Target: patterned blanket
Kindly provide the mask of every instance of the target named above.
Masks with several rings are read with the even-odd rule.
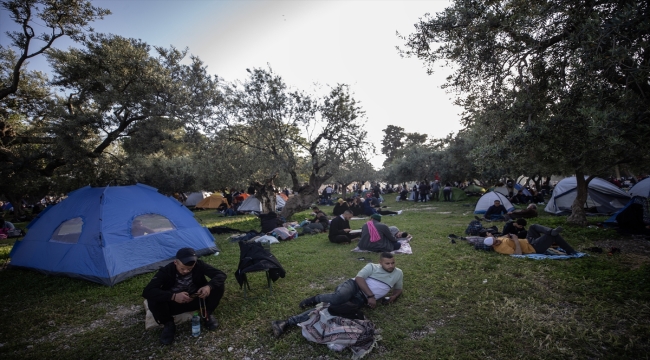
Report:
[[[401,245],[400,249],[390,252],[393,254],[413,254],[412,249],[409,242],[411,241],[412,237],[413,236],[408,236],[410,237],[397,241],[402,244]],[[372,251],[365,250],[361,250],[358,246],[351,250],[353,252],[370,252]]]
[[[349,347],[353,354],[352,360],[361,359],[372,350],[381,338],[373,323],[369,320],[353,320],[341,317],[330,315],[327,309],[327,305],[321,303],[310,315],[310,319],[297,325],[302,326],[302,334],[307,340],[321,344],[334,344],[345,347]]]

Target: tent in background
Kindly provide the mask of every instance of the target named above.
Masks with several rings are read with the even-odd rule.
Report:
[[[640,196],[648,198],[650,198],[650,177],[649,177],[645,179],[641,181],[640,181],[636,184],[628,191],[631,196]]]
[[[194,206],[198,203],[205,198],[209,197],[209,196],[213,193],[204,191],[199,191],[201,192],[193,192],[186,196],[186,200],[182,204],[188,207]]]
[[[598,213],[609,213],[614,212],[624,207],[630,199],[630,195],[604,179],[598,178],[593,178],[588,185],[588,195],[586,207],[596,207]],[[558,215],[570,214],[572,212],[571,207],[577,194],[577,182],[575,177],[570,177],[562,180],[556,185],[553,191],[552,196],[545,208],[546,212]]]
[[[278,211],[282,209],[285,206],[286,202],[284,198],[280,195],[284,195],[282,194],[276,194],[276,208]]]
[[[514,211],[515,207],[511,203],[504,195],[498,192],[492,191],[485,194],[479,199],[475,208],[474,214],[485,214],[490,206],[494,205],[494,200],[499,200],[504,207],[509,211]]]
[[[243,201],[237,211],[242,212],[253,212],[258,213],[258,214],[262,212],[262,206],[260,201],[254,196],[249,196]]]
[[[532,195],[528,189],[523,186],[519,184],[515,184],[514,188],[515,188],[516,191],[522,190],[522,192],[524,195],[532,197]],[[515,195],[516,195],[516,193],[515,191]]]
[[[463,190],[468,194],[483,194],[487,191],[485,189],[475,184],[470,184]]]
[[[456,187],[451,187],[451,201],[459,201],[466,200],[468,197],[464,190],[461,189]],[[443,187],[439,192],[439,197],[441,201],[444,200]]]
[[[111,286],[136,275],[157,270],[174,259],[178,249],[185,247],[194,248],[199,256],[215,253],[218,249],[210,232],[194,219],[192,212],[173,198],[162,195],[154,188],[140,184],[129,186],[94,188],[87,186],[70,193],[66,199],[44,211],[27,226],[29,230],[23,240],[15,243],[10,254],[10,266],[31,269],[48,274],[70,276]]]
[[[222,205],[223,204],[228,205],[228,202],[226,198],[225,198],[220,194],[215,193],[205,198],[199,202],[195,205],[196,208],[209,209],[215,209]]]

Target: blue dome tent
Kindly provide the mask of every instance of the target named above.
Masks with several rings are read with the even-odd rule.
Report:
[[[178,249],[185,247],[193,247],[199,256],[215,253],[218,249],[210,232],[195,220],[191,211],[174,199],[160,194],[156,189],[142,184],[128,186],[96,188],[88,186],[71,192],[65,200],[43,212],[27,226],[29,230],[24,239],[15,243],[10,255],[10,266],[31,269],[48,274],[70,276],[110,286],[139,274],[153,271],[173,260]]]

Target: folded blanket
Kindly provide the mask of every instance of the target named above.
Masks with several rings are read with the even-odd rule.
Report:
[[[353,320],[337,316],[332,316],[329,312],[327,308],[321,305],[311,312],[309,320],[298,324],[302,329],[302,334],[307,340],[321,344],[333,344],[345,347],[349,346],[353,354],[352,360],[361,359],[371,351],[376,345],[377,341],[381,340],[381,336],[377,332],[373,323],[369,320]]]
[[[512,257],[521,258],[529,258],[537,260],[549,259],[552,260],[561,260],[575,258],[580,258],[589,255],[585,253],[576,253],[572,255],[568,255],[566,254],[562,255],[552,254],[547,253],[545,254],[533,254],[515,255],[511,255]]]

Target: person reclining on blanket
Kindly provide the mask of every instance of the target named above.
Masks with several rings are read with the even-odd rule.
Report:
[[[363,209],[364,214],[368,216],[375,214],[386,215],[397,215],[401,214],[402,210],[401,210],[397,212],[385,210],[380,210],[373,207],[370,199],[365,199],[361,198],[360,200],[362,204],[361,205]]]
[[[529,204],[526,209],[521,210],[517,210],[510,212],[509,212],[503,217],[507,220],[522,218],[530,218],[537,217],[538,215],[537,210],[537,206],[534,204]]]
[[[374,309],[377,304],[377,299],[381,299],[391,292],[393,294],[386,300],[389,304],[394,302],[403,292],[403,271],[395,266],[395,259],[393,254],[385,252],[380,254],[379,264],[369,263],[360,270],[355,278],[349,279],[337,286],[333,293],[318,295],[302,300],[299,305],[303,309],[312,308],[302,313],[292,316],[285,320],[272,321],[273,334],[277,337],[284,333],[289,326],[299,324],[309,319],[309,314],[314,311],[312,307],[322,302],[330,304],[329,311],[333,315],[338,312],[353,313],[355,309],[359,310],[366,304]]]
[[[519,239],[518,235],[510,234],[502,237],[494,238],[490,232],[484,240],[484,244],[493,248],[498,253],[510,255],[533,254],[533,253],[544,254],[551,246],[554,243],[558,245],[565,250],[568,255],[574,255],[576,252],[560,235],[563,228],[559,227],[552,229],[541,225],[535,224],[529,227],[528,232],[527,239]]]
[[[494,205],[490,206],[487,210],[484,216],[484,218],[491,221],[494,220],[502,220],[504,219],[504,215],[507,214],[507,209],[501,204],[500,200],[494,200]]]
[[[401,245],[392,233],[387,225],[381,223],[381,215],[377,214],[373,214],[370,221],[363,225],[361,231],[361,237],[358,244],[359,249],[376,252],[391,252],[399,249]]]

